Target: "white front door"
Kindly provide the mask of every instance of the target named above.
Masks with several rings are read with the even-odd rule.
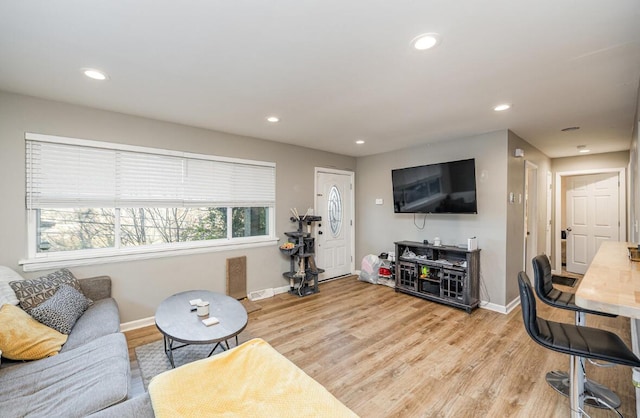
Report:
[[[566,223],[567,238],[566,247],[566,267],[569,272],[584,274],[602,242],[608,240],[619,241],[619,196],[618,173],[603,173],[568,177],[567,181],[566,204],[567,202]]]
[[[354,197],[353,182],[354,172],[317,168],[316,173],[316,182],[315,214],[321,216],[322,220],[318,222],[315,229],[316,247],[316,265],[325,271],[319,275],[319,281],[349,274],[353,271],[353,256],[352,252],[353,236],[353,203]]]

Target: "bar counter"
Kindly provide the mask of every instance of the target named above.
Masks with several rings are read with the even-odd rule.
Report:
[[[575,301],[577,305],[585,308],[619,315],[630,318],[631,328],[632,347],[635,354],[640,357],[640,347],[638,333],[640,326],[640,262],[630,261],[628,247],[637,247],[636,244],[625,242],[605,241],[601,245],[588,269],[577,288]],[[636,416],[640,418],[640,371],[634,367],[632,377],[633,383],[636,387]]]

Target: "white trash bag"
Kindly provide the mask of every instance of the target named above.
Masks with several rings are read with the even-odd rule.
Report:
[[[378,280],[379,268],[381,264],[381,260],[377,255],[369,254],[363,258],[362,262],[359,276],[358,280],[368,282],[373,284],[377,284]]]

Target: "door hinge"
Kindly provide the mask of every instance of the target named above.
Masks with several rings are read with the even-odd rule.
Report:
[[[350,220],[350,226],[353,226],[353,222],[354,221]]]
[[[353,185],[354,184],[350,183],[350,190],[353,190]]]

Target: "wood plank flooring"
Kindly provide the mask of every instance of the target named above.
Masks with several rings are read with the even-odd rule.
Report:
[[[524,330],[520,308],[507,315],[478,308],[470,315],[460,310],[399,293],[388,287],[363,283],[352,276],[321,284],[319,294],[300,298],[286,294],[258,301],[262,309],[250,314],[245,336],[262,338],[320,383],[361,417],[569,417],[569,401],[547,385],[544,378],[547,371],[568,369],[569,356],[547,350],[533,342]],[[619,410],[626,417],[635,417],[635,401],[630,367],[599,368],[587,363],[587,376],[615,390],[624,403]],[[607,318],[588,316],[588,325],[614,331],[630,345],[629,319],[623,318]],[[154,326],[127,332],[131,357],[135,360],[134,347],[162,338]],[[573,323],[573,314],[538,303],[540,317]],[[593,418],[613,416],[609,411],[587,407],[587,413]]]

